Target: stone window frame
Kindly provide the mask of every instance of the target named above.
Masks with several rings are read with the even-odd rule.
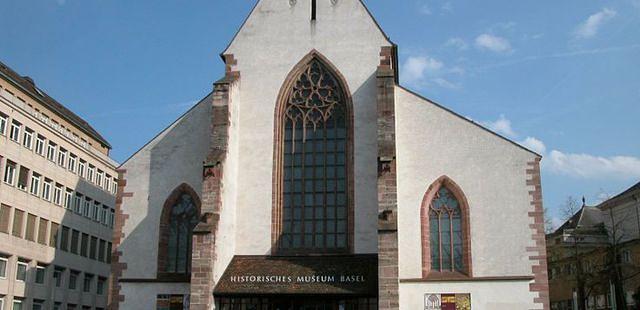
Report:
[[[274,146],[272,190],[272,244],[271,251],[272,255],[294,255],[317,254],[352,254],[354,250],[354,202],[355,198],[354,189],[354,138],[354,113],[352,95],[346,79],[333,63],[318,51],[314,49],[305,56],[294,66],[287,76],[282,85],[277,98],[276,107],[274,115]],[[320,251],[309,251],[303,248],[299,251],[291,250],[281,251],[279,244],[279,240],[282,233],[283,185],[282,181],[284,170],[283,164],[284,152],[284,124],[282,120],[290,89],[301,73],[314,59],[320,62],[335,76],[344,94],[347,127],[346,163],[347,171],[346,175],[347,179],[347,246],[345,251],[332,252]]]
[[[10,140],[17,143],[21,143],[20,139],[21,135],[22,125],[21,123],[15,120],[12,120],[10,127],[9,136]]]
[[[0,135],[6,136],[9,118],[6,114],[2,113],[0,113]]]
[[[422,275],[423,279],[429,279],[470,278],[472,277],[471,240],[470,226],[469,203],[460,186],[447,176],[445,175],[435,180],[428,188],[424,195],[421,205],[420,217],[421,225],[422,270]],[[448,271],[436,271],[431,269],[430,229],[429,214],[431,202],[433,201],[436,194],[444,185],[455,197],[458,201],[461,213],[462,221],[461,220],[463,243],[463,258],[464,272]]]
[[[189,185],[185,183],[182,183],[173,190],[166,200],[162,208],[159,224],[158,240],[157,267],[157,279],[161,281],[176,282],[189,282],[191,278],[190,273],[172,273],[166,271],[167,267],[168,253],[168,247],[171,213],[171,209],[179,200],[184,193],[190,195],[197,210],[198,217],[202,217],[201,201],[199,196],[195,190]],[[188,263],[190,264],[191,260],[189,258]],[[193,251],[193,246],[191,250]]]
[[[30,128],[25,126],[23,137],[23,141],[22,143],[24,147],[30,150],[34,149],[33,148],[33,143],[35,132],[31,129]]]

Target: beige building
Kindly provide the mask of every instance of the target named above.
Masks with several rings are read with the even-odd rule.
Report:
[[[551,310],[594,309],[637,309],[640,302],[640,182],[622,192],[596,206],[583,205],[581,209],[554,232],[547,235],[547,245]]]
[[[110,144],[86,122],[38,88],[31,78],[22,76],[0,62],[0,298],[0,310],[19,309],[106,309],[116,189],[116,164],[109,156]]]

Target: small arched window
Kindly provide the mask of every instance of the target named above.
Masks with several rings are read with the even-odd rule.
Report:
[[[193,230],[200,220],[200,200],[194,191],[188,185],[184,184],[174,190],[165,203],[161,217],[158,260],[158,272],[160,276],[172,274],[187,275],[191,270],[191,264],[192,242]]]
[[[423,230],[422,234],[423,252],[423,277],[433,272],[444,273],[457,273],[469,275],[471,271],[468,208],[467,201],[459,187],[452,181],[446,177],[441,177],[428,190],[423,201],[422,212],[422,224]]]
[[[276,193],[274,232],[274,245],[278,253],[325,253],[348,252],[351,244],[351,185],[351,114],[350,99],[345,84],[335,69],[322,57],[316,53],[311,53],[294,70],[285,84],[276,113],[276,155],[278,159],[275,173]]]

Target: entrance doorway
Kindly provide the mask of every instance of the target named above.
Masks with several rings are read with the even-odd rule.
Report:
[[[216,309],[219,310],[378,310],[377,298],[365,297],[318,296],[264,296],[262,297],[216,297]]]

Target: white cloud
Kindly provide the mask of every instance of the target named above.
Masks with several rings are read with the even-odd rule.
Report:
[[[511,121],[503,115],[499,115],[501,116],[495,121],[480,122],[482,125],[495,132],[510,138],[513,138],[517,136],[511,125]]]
[[[485,33],[478,36],[475,40],[476,47],[483,50],[487,50],[499,53],[508,53],[512,51],[512,48],[510,43],[507,39],[502,37],[496,36],[486,33]]]
[[[552,173],[582,179],[636,179],[640,178],[640,158],[631,156],[614,156],[606,157],[588,154],[570,153],[561,151],[554,149],[547,153],[547,147],[544,142],[534,137],[529,136],[517,143],[543,156],[542,168]],[[515,139],[519,136],[512,127],[512,122],[502,114],[496,121],[481,122],[481,124],[492,130],[509,138]]]
[[[403,79],[409,83],[415,83],[426,80],[427,75],[434,75],[444,67],[444,64],[440,61],[434,58],[426,56],[419,56],[415,57],[409,57],[403,66]]]
[[[450,2],[445,2],[441,7],[442,11],[450,13],[453,12],[453,4]]]
[[[459,50],[466,50],[468,47],[468,45],[465,40],[462,39],[457,37],[455,37],[447,40],[446,44],[445,42],[445,47],[453,47]]]
[[[618,13],[614,10],[605,8],[600,11],[588,17],[584,22],[577,26],[574,32],[574,36],[577,38],[584,39],[594,37],[598,32],[601,26],[602,26],[607,22],[615,17]]]
[[[432,10],[431,9],[427,3],[423,3],[420,5],[419,12],[425,15],[430,15],[432,14]]]
[[[532,137],[528,137],[523,140],[524,141],[517,142],[524,147],[529,149],[541,155],[545,154],[546,152],[546,145],[541,141],[536,138]]]
[[[628,156],[620,156],[604,157],[587,154],[579,154],[565,153],[556,150],[552,150],[547,157],[545,165],[549,169],[556,173],[578,178],[589,179],[603,178],[612,179],[640,178],[640,158]]]
[[[463,75],[467,72],[466,71],[463,67],[459,66],[454,66],[449,69],[448,70],[449,73],[457,74],[458,75]]]
[[[441,87],[451,89],[459,89],[460,87],[459,85],[452,82],[446,79],[439,77],[431,80],[432,82]]]

